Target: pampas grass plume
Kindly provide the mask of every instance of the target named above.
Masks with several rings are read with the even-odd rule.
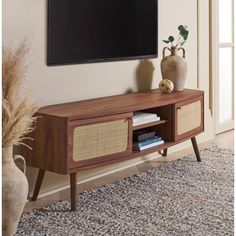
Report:
[[[3,47],[2,72],[2,127],[2,142],[3,147],[7,147],[15,145],[24,144],[23,140],[28,138],[25,136],[32,131],[36,118],[32,115],[37,111],[38,107],[36,103],[33,99],[29,92],[25,88],[25,82],[26,74],[28,66],[25,62],[25,57],[29,51],[29,47],[26,39],[21,42],[17,48]]]

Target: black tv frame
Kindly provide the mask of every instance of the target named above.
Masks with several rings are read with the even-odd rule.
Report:
[[[159,16],[158,11],[159,7],[158,4],[158,0],[156,0],[157,4],[157,30],[156,50],[156,54],[140,56],[119,57],[108,58],[96,59],[82,60],[71,62],[61,62],[57,63],[53,62],[50,61],[50,49],[49,51],[50,45],[50,36],[49,31],[50,19],[49,15],[50,7],[50,0],[48,0],[47,9],[47,65],[50,66],[70,65],[81,64],[86,64],[95,63],[108,62],[123,61],[136,60],[153,59],[158,57],[158,37],[159,33],[158,32],[159,28],[158,24],[159,20],[158,18]]]

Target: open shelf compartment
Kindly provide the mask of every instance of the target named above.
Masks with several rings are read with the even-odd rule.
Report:
[[[168,106],[163,106],[150,109],[142,110],[139,112],[143,112],[155,114],[160,117],[160,120],[135,126],[132,127],[133,132],[133,136],[134,136],[134,132],[138,130],[144,130],[146,129],[155,131],[155,135],[161,137],[163,141],[164,139],[164,144],[162,144],[139,151],[137,150],[133,150],[133,155],[143,155],[156,151],[162,150],[169,146],[170,146],[173,141],[173,131],[174,127],[173,118],[173,106],[171,105],[166,105]],[[134,139],[133,142],[134,144]]]

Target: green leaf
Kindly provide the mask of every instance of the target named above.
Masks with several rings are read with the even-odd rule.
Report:
[[[185,32],[181,34],[181,35],[185,41],[187,40],[189,33],[189,31],[185,31]]]
[[[188,31],[186,26],[180,25],[179,25],[178,29],[181,36],[182,36],[185,41],[187,40],[189,33],[189,31]]]
[[[170,41],[168,42],[172,42],[171,43],[175,40],[173,36],[169,36],[168,40]]]
[[[178,28],[178,30],[181,32],[179,33],[184,32],[186,31],[186,29],[183,25],[179,25]]]
[[[179,45],[182,46],[184,45],[186,41],[184,41]]]
[[[162,41],[168,44],[169,42],[169,40],[164,40]]]

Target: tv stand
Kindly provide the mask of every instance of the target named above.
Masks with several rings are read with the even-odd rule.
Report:
[[[29,150],[23,146],[20,153],[25,157],[27,165],[34,167],[39,168],[39,172],[32,199],[34,201],[37,199],[44,176],[46,171],[51,171],[59,174],[70,175],[71,203],[71,210],[76,210],[77,180],[77,172],[83,169],[88,169],[134,158],[155,152],[159,152],[161,155],[166,156],[168,148],[189,139],[191,139],[198,163],[201,161],[196,139],[196,135],[204,131],[204,91],[187,89],[182,92],[174,92],[170,94],[163,94],[157,89],[146,92],[141,92],[100,98],[43,107],[37,112],[36,116],[40,117],[37,121],[37,126],[31,135],[34,141],[28,141],[28,143],[34,150]],[[133,135],[133,131],[151,126],[159,136],[163,137],[165,143],[159,146],[140,151],[133,151],[132,145]],[[135,111],[142,111],[154,113],[160,116],[161,120],[137,126],[133,126],[132,121],[132,116]]]

